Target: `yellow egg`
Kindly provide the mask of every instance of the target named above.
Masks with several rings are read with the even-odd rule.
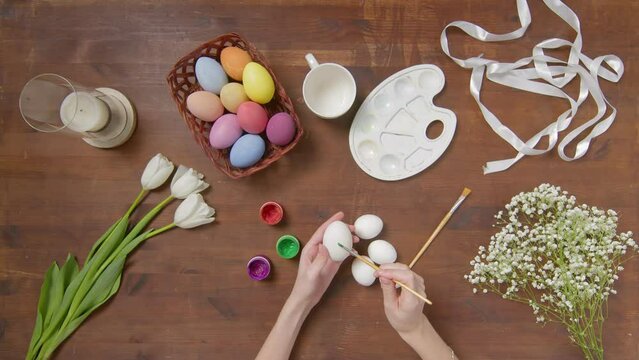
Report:
[[[224,70],[229,76],[235,80],[242,81],[243,71],[246,65],[252,61],[250,54],[244,50],[236,47],[227,47],[222,50],[220,56],[220,61],[222,66]]]
[[[245,92],[244,88],[241,83],[231,82],[226,85],[221,89],[220,96],[221,101],[224,107],[229,111],[233,113],[237,113],[237,107],[244,102],[249,101],[249,99]]]
[[[274,82],[268,71],[261,65],[255,62],[250,62],[245,67],[243,73],[243,82],[245,91],[248,97],[253,101],[262,104],[268,103],[273,97],[275,90]]]

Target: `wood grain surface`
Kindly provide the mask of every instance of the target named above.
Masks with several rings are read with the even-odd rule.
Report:
[[[601,83],[606,95],[619,111],[616,123],[594,142],[584,159],[567,164],[554,153],[524,159],[508,171],[484,177],[480,168],[487,161],[514,156],[513,150],[490,130],[468,90],[469,74],[442,54],[438,37],[445,24],[460,19],[475,22],[494,32],[506,32],[519,27],[515,1],[492,0],[478,1],[327,1],[89,0],[24,1],[0,0],[0,359],[23,359],[31,334],[42,276],[52,260],[63,261],[69,251],[83,258],[96,238],[127,208],[139,189],[139,176],[148,158],[161,151],[176,162],[202,170],[212,187],[204,196],[219,212],[216,224],[189,231],[174,230],[145,244],[129,259],[119,294],[92,317],[59,349],[57,359],[250,359],[258,352],[294,282],[297,262],[276,257],[275,241],[281,234],[295,233],[304,243],[317,226],[332,213],[342,209],[350,222],[363,213],[376,213],[386,221],[383,237],[395,243],[402,261],[409,262],[465,185],[474,191],[414,269],[426,278],[428,294],[435,304],[424,311],[461,359],[581,359],[580,351],[570,344],[566,332],[557,325],[538,326],[529,308],[488,295],[474,295],[463,278],[476,251],[493,233],[493,215],[515,194],[547,181],[561,186],[586,203],[619,211],[621,229],[639,231],[638,128],[639,39],[636,30],[639,2],[630,0],[567,0],[582,21],[585,53],[591,56],[613,53],[623,58],[627,71],[619,84]],[[216,171],[192,139],[169,96],[165,75],[179,57],[218,34],[236,30],[252,41],[266,56],[294,102],[307,133],[295,150],[268,170],[235,182]],[[402,68],[421,63],[435,64],[445,72],[447,84],[434,103],[453,110],[458,118],[457,132],[449,149],[432,167],[412,178],[394,183],[377,181],[361,171],[351,157],[347,139],[350,122],[359,104],[379,82]],[[128,95],[138,108],[139,126],[131,141],[113,150],[94,149],[78,139],[35,132],[22,121],[18,108],[19,91],[28,79],[43,72],[59,73],[86,85],[115,87]],[[386,322],[379,286],[364,288],[353,282],[348,264],[341,270],[319,306],[307,320],[294,350],[293,359],[417,359]],[[358,84],[358,101],[349,115],[335,121],[318,120],[303,104],[301,87],[307,68],[303,55],[312,51],[320,62],[337,62],[350,68]],[[639,259],[629,262],[617,286],[619,294],[610,299],[604,337],[607,359],[639,359]],[[486,83],[482,96],[488,106],[524,138],[530,136],[567,108],[565,103]],[[530,1],[533,23],[524,39],[504,44],[483,44],[452,32],[453,52],[469,56],[479,54],[510,61],[529,55],[533,44],[552,36],[573,39],[575,33],[539,1]],[[246,274],[245,262],[256,253],[271,257],[275,271],[270,281],[252,282]],[[257,215],[261,203],[274,199],[285,206],[286,222],[274,228],[261,224]],[[153,223],[157,226],[171,221],[175,203]],[[596,111],[589,102],[576,120],[579,125]],[[142,206],[144,211],[169,191],[165,186]]]

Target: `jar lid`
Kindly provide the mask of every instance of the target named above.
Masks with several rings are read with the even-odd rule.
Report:
[[[291,235],[284,235],[279,238],[276,245],[276,249],[279,256],[286,259],[290,259],[295,257],[299,253],[300,249],[300,242],[295,236]]]
[[[269,275],[271,271],[271,265],[269,260],[264,256],[258,255],[251,258],[247,264],[247,272],[250,278],[254,280],[260,281],[266,279]]]
[[[272,201],[268,201],[261,206],[259,214],[262,221],[269,225],[276,225],[282,220],[284,215],[284,211],[282,206],[276,202]]]

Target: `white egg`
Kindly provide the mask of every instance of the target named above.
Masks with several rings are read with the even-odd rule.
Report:
[[[333,221],[325,230],[323,238],[323,244],[327,249],[332,260],[335,261],[341,261],[345,259],[349,256],[349,253],[338,245],[340,242],[344,247],[352,248],[353,242],[352,235],[348,226],[348,225],[341,221]]]
[[[395,248],[388,242],[384,240],[376,240],[371,242],[368,248],[368,254],[371,259],[376,263],[381,265],[384,264],[394,263],[397,258],[397,253]]]
[[[375,270],[368,265],[362,261],[358,259],[354,259],[352,263],[351,268],[352,274],[354,278],[360,285],[365,286],[369,286],[373,284],[376,279],[374,275]],[[372,260],[366,256],[362,256],[370,261]]]
[[[383,222],[381,218],[375,215],[371,214],[361,215],[355,222],[354,225],[356,234],[359,238],[368,240],[373,238],[377,236],[381,233],[383,226]]]

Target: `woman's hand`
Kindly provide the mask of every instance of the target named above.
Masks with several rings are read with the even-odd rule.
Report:
[[[424,302],[406,290],[399,292],[392,280],[398,280],[425,296],[425,286],[423,278],[410,270],[406,264],[395,263],[391,264],[382,265],[376,275],[379,279],[383,293],[385,313],[391,326],[403,337],[406,335],[420,331],[425,319],[423,312]]]
[[[450,349],[437,333],[423,313],[424,302],[411,293],[402,289],[396,289],[393,279],[402,282],[426,297],[424,279],[412,271],[407,265],[397,263],[383,265],[375,274],[379,278],[383,294],[385,313],[391,325],[399,334],[405,342],[413,348],[422,359],[427,360],[456,359],[454,352]]]
[[[304,247],[301,253],[296,281],[289,300],[294,301],[298,304],[308,308],[309,310],[317,304],[330,284],[338,270],[342,262],[336,262],[331,259],[327,249],[322,243],[324,233],[329,224],[335,221],[343,219],[344,215],[342,212],[338,212],[321,225],[315,232]],[[360,240],[355,236],[353,236],[353,242],[357,242]],[[352,233],[355,227],[348,225]]]

